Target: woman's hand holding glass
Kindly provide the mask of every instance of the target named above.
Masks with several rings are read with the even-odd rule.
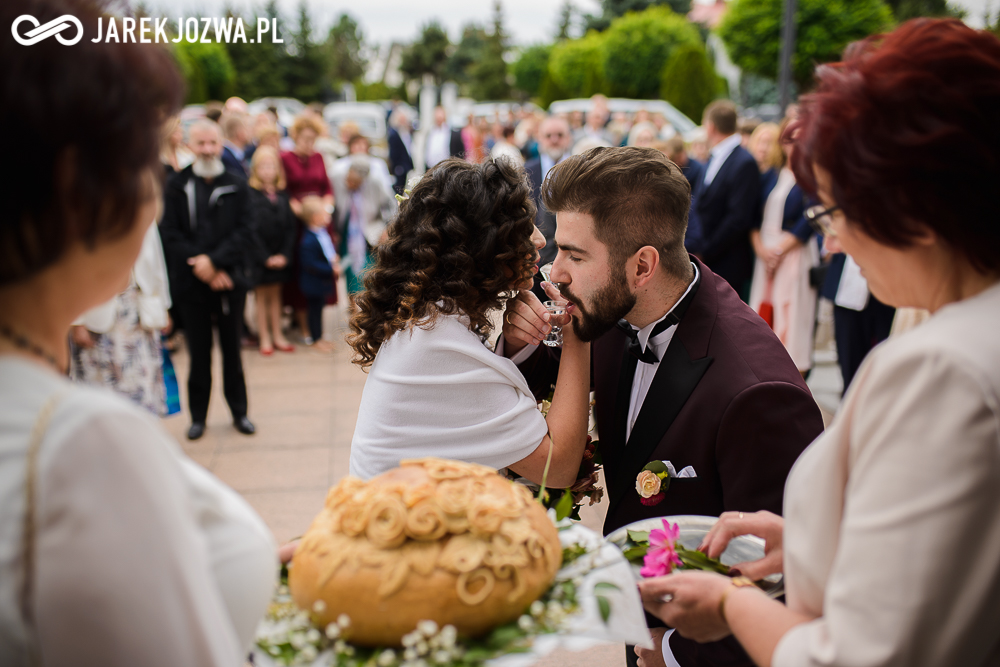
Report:
[[[551,314],[544,304],[529,289],[520,290],[517,296],[507,301],[503,321],[504,350],[506,355],[510,356],[521,350],[526,345],[540,345],[552,331],[552,327],[562,327],[563,343],[568,339],[576,341],[570,325],[572,306],[560,315]],[[552,301],[566,302],[559,291],[552,283],[542,282],[542,288]]]

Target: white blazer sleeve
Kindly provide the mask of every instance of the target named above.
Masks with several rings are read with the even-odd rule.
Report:
[[[150,227],[144,239],[140,254],[132,271],[139,290],[138,306],[140,322],[145,329],[158,330],[166,327],[168,320],[168,309],[172,306],[165,260],[157,224],[153,223]]]
[[[849,430],[850,446],[844,450],[849,471],[843,506],[843,518],[825,591],[821,618],[788,631],[778,645],[771,663],[776,667],[921,667],[986,665],[999,647],[997,631],[1000,626],[1000,468],[1000,406],[990,384],[973,363],[952,353],[924,349],[921,354],[880,355],[864,370],[853,410],[838,417]]]

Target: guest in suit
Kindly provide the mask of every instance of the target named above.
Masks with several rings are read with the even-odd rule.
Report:
[[[783,570],[787,604],[771,600],[741,580],[705,573],[679,573],[640,584],[646,607],[685,635],[701,641],[734,634],[758,664],[779,667],[883,667],[992,666],[1000,663],[1000,401],[1000,230],[995,217],[995,184],[1000,181],[1000,130],[994,116],[1000,93],[1000,39],[954,20],[915,19],[895,31],[849,46],[843,63],[818,68],[816,92],[802,98],[800,114],[788,133],[796,137],[795,174],[805,189],[816,194],[827,212],[816,220],[863,269],[873,294],[892,306],[924,307],[934,313],[928,321],[874,350],[863,365],[830,428],[799,458],[787,482],[784,519],[766,514],[724,516],[702,546],[716,556],[734,535],[751,533],[767,539],[766,558],[738,566],[751,579]]]
[[[223,147],[222,160],[228,170],[232,171],[247,179],[249,160],[246,154],[248,148],[252,147],[250,134],[245,115],[237,113],[226,113],[220,119],[220,124],[225,138]]]
[[[427,135],[425,151],[425,162],[428,170],[448,157],[462,157],[465,153],[465,147],[462,137],[461,129],[453,128],[448,124],[446,110],[441,106],[434,108],[434,124],[430,129]]]
[[[337,254],[328,232],[331,218],[320,198],[315,196],[307,196],[302,203],[302,217],[307,221],[307,228],[301,239],[299,250],[299,285],[306,298],[309,334],[305,341],[306,345],[316,345],[321,351],[331,351],[332,345],[323,339],[322,320],[323,309],[328,298],[335,290],[335,284],[339,270]]]
[[[194,441],[204,434],[211,390],[213,323],[218,329],[223,359],[224,394],[231,411],[235,429],[247,435],[254,433],[254,426],[247,417],[247,392],[240,351],[240,339],[246,290],[253,285],[246,272],[250,242],[248,192],[246,181],[224,167],[221,160],[222,143],[218,125],[203,119],[190,127],[191,144],[197,158],[191,165],[172,177],[166,187],[163,219],[160,226],[164,251],[172,277],[172,300],[182,315],[190,357],[188,400],[192,423],[186,436]]]
[[[780,511],[786,475],[795,459],[823,429],[821,414],[785,349],[764,322],[740,300],[728,283],[684,250],[683,244],[690,188],[680,169],[655,149],[627,148],[596,149],[555,166],[543,186],[544,204],[558,215],[557,239],[559,249],[550,278],[578,311],[572,325],[579,339],[592,342],[593,387],[596,398],[595,412],[609,494],[605,533],[643,518],[681,514],[716,515],[745,506]],[[539,396],[547,392],[558,366],[558,354],[534,344],[545,334],[544,309],[532,293],[522,292],[508,304],[499,352],[515,361]],[[665,645],[680,665],[750,665],[749,659],[733,641],[704,648],[675,634]],[[673,480],[664,496],[651,503],[636,491],[636,477],[653,460],[672,462],[677,471],[691,465],[698,477]]]
[[[654,143],[653,147],[663,152],[666,157],[680,167],[693,190],[696,184],[704,177],[704,165],[688,155],[683,137],[676,135],[668,140],[660,140]],[[701,226],[693,198],[689,209],[687,230],[685,238],[685,247],[690,251],[699,246],[701,237]]]
[[[348,294],[353,301],[353,296],[364,289],[362,277],[372,261],[373,249],[381,242],[387,224],[397,209],[395,198],[383,189],[370,172],[371,158],[363,155],[351,156],[351,161],[346,172],[336,174],[332,180],[337,203],[336,212],[336,236],[339,240],[339,254],[342,259]]]
[[[748,295],[753,266],[753,252],[748,238],[758,211],[760,175],[756,161],[741,145],[741,136],[736,131],[737,115],[735,105],[727,100],[716,100],[706,108],[703,122],[710,151],[710,156],[703,176],[694,189],[693,197],[701,226],[701,239],[692,250],[717,274],[725,279],[745,301]]]
[[[532,190],[532,197],[536,207],[535,223],[546,240],[545,246],[540,252],[540,266],[554,261],[557,251],[555,241],[556,219],[555,214],[547,210],[542,203],[541,190],[542,183],[552,167],[570,156],[570,151],[573,145],[573,138],[569,125],[566,120],[557,116],[550,116],[541,122],[538,133],[539,157],[527,161],[524,168]],[[536,278],[534,290],[539,299],[543,301],[547,299]]]
[[[412,120],[406,110],[401,107],[393,111],[389,119],[389,126],[387,133],[389,167],[394,179],[394,188],[395,194],[403,194],[406,184],[407,175],[413,170],[414,166],[412,158]]]

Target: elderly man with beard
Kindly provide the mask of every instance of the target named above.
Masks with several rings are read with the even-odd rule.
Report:
[[[198,121],[190,127],[190,145],[197,158],[191,165],[172,176],[166,186],[163,218],[160,228],[165,253],[170,271],[173,302],[180,311],[190,354],[190,370],[188,382],[188,400],[192,423],[186,436],[193,441],[203,436],[211,390],[211,359],[213,317],[218,329],[223,358],[223,387],[236,430],[247,435],[254,433],[254,426],[247,417],[247,393],[240,352],[240,338],[246,290],[252,286],[247,270],[249,255],[253,246],[252,233],[248,227],[248,191],[246,181],[240,176],[226,169],[221,159],[222,143],[219,127],[210,121]]]
[[[595,413],[609,496],[605,533],[644,518],[689,514],[719,516],[723,511],[767,511],[781,513],[785,478],[798,455],[824,429],[819,409],[784,347],[760,317],[742,302],[728,283],[683,249],[691,189],[681,170],[653,148],[596,148],[555,165],[542,187],[544,205],[557,216],[556,245],[558,250],[550,277],[571,304],[572,325],[579,340],[592,341],[592,383],[596,398]],[[507,304],[499,352],[516,362],[538,397],[548,392],[558,369],[559,351],[538,344],[548,330],[546,310],[533,293],[523,291]],[[720,666],[753,665],[733,638],[710,644],[699,644],[662,629],[654,632],[663,652],[638,650],[643,665]],[[691,476],[676,478],[657,494],[637,485],[637,477],[651,461],[670,462],[676,472],[691,466]],[[636,664],[636,652],[628,651],[629,664]],[[555,287],[544,285],[555,296]]]
[[[542,205],[541,186],[551,168],[569,156],[573,142],[573,135],[566,120],[556,116],[551,116],[544,119],[539,127],[537,136],[539,156],[526,162],[524,166],[532,189],[532,195],[536,208],[536,225],[546,239],[546,245],[540,252],[542,265],[552,262],[556,255],[555,234],[557,217]],[[534,293],[540,298],[544,298],[544,293],[536,282]]]

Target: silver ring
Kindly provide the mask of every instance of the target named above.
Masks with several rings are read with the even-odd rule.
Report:
[[[668,603],[673,601],[674,597],[672,594],[668,593],[661,597],[661,601],[664,603]]]
[[[738,518],[743,520],[744,514],[743,512],[739,512]]]

